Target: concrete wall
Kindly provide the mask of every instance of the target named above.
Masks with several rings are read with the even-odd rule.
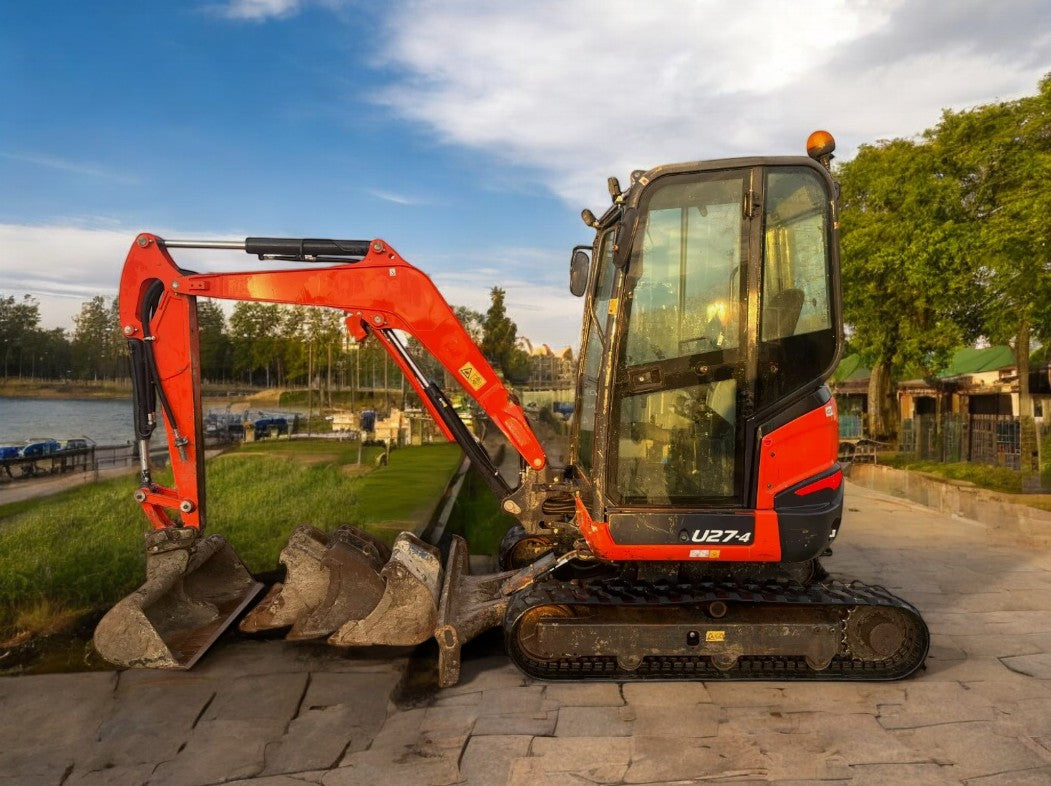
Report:
[[[873,464],[856,464],[850,467],[849,476],[852,481],[881,492],[907,499],[945,513],[973,519],[1004,531],[1005,536],[1019,537],[1040,547],[1051,547],[1051,512],[1016,503],[1013,496],[978,488],[965,482],[947,480]]]

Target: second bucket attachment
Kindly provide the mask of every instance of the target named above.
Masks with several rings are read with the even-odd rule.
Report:
[[[297,527],[279,557],[287,569],[286,581],[274,585],[264,599],[241,621],[240,630],[250,633],[290,626],[287,638],[295,640],[326,638],[335,646],[416,645],[434,636],[442,574],[439,551],[408,532],[400,533],[391,548],[367,533],[350,526],[339,527],[331,536],[311,526]]]
[[[409,646],[422,643],[433,636],[437,625],[439,596],[442,582],[442,570],[439,550],[407,532],[401,532],[395,540],[390,558],[380,573],[384,583],[382,596],[369,614],[357,619],[350,618],[328,639],[329,643],[338,646],[357,646],[380,645]]]
[[[251,633],[291,626],[288,639],[312,639],[329,635],[348,619],[366,616],[376,606],[385,588],[380,572],[390,555],[390,548],[377,539],[351,526],[340,527],[331,536],[313,526],[303,525],[294,530],[279,558],[286,569],[285,581],[274,585],[265,597],[241,622],[240,630]]]

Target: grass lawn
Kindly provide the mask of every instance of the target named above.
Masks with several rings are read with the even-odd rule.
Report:
[[[917,459],[904,454],[880,454],[879,462],[898,469],[931,474],[953,480],[970,482],[979,487],[999,492],[1019,494],[1022,492],[1022,482],[1020,473],[1014,469],[964,462],[946,463]]]
[[[375,467],[381,448],[365,447],[358,467],[358,444],[328,440],[273,440],[248,445],[210,461],[207,468],[208,532],[224,535],[253,572],[275,569],[280,551],[295,526],[308,523],[328,531],[347,522],[373,531],[390,540],[403,528],[413,528],[429,515],[462,457],[458,446],[446,444],[393,450],[387,466]],[[82,486],[45,498],[0,507],[0,628],[9,631],[45,624],[35,620],[62,615],[63,611],[107,607],[143,582],[145,560],[142,537],[147,530],[146,520],[132,496],[135,486],[133,475]],[[170,474],[162,471],[156,478],[160,484],[171,484]]]

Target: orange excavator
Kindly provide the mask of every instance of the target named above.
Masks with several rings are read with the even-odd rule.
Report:
[[[819,563],[841,531],[843,501],[836,405],[825,383],[839,360],[842,344],[835,184],[828,169],[835,141],[824,131],[808,139],[808,157],[757,157],[686,163],[633,172],[627,189],[610,177],[611,205],[600,215],[581,213],[596,238],[571,254],[570,290],[586,300],[567,466],[552,467],[523,410],[476,347],[430,280],[385,242],[254,237],[241,242],[175,241],[144,233],[136,238],[123,269],[118,303],[133,368],[135,427],[142,464],[136,497],[148,520],[145,584],[106,613],[95,633],[95,646],[107,660],[128,667],[188,668],[239,617],[242,631],[286,629],[291,639],[324,639],[335,646],[438,644],[440,685],[458,681],[462,644],[489,628],[502,627],[508,654],[525,673],[543,679],[773,679],[884,680],[906,677],[924,664],[930,635],[917,609],[881,587],[831,577]],[[305,525],[294,530],[281,556],[286,573],[247,614],[243,613],[263,589],[221,535],[207,535],[196,301],[202,297],[340,308],[351,337],[377,340],[396,362],[447,439],[457,441],[516,523],[503,538],[499,573],[471,575],[466,542],[455,536],[445,554],[408,532],[390,545],[348,525],[329,534]],[[436,381],[428,379],[402,342],[409,333],[453,376],[522,458],[516,485],[506,481]],[[239,249],[267,261],[311,262],[311,266],[246,273],[197,274],[180,268],[170,254],[181,248]],[[161,417],[165,423],[174,481],[172,489],[154,481],[148,441]]]

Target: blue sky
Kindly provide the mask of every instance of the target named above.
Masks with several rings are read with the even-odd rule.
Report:
[[[435,280],[450,302],[485,310],[490,286],[502,285],[521,334],[558,346],[578,342],[580,305],[566,290],[569,249],[591,237],[579,218],[580,208],[605,209],[605,178],[668,161],[761,153],[799,153],[808,131],[825,126],[839,138],[841,157],[875,139],[913,135],[936,122],[943,107],[961,108],[1035,92],[1038,78],[1051,68],[1051,32],[1043,2],[826,2],[817,20],[811,3],[704,0],[693,2],[378,2],[287,0],[6,3],[0,11],[0,294],[31,293],[41,301],[46,324],[68,326],[81,301],[97,293],[113,296],[127,245],[141,229],[169,237],[320,236],[385,239]],[[200,269],[245,268],[242,257],[176,258]]]

